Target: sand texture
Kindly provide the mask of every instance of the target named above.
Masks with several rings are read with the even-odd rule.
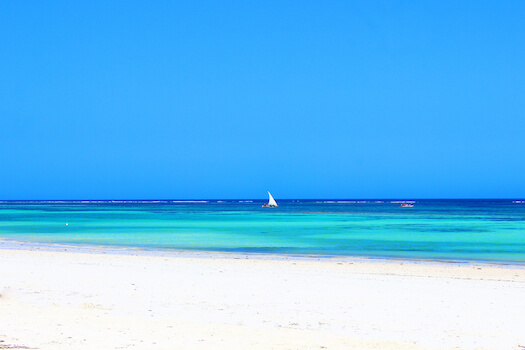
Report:
[[[521,266],[439,263],[346,259],[261,259],[253,256],[231,255],[174,256],[170,255],[73,252],[63,249],[11,249],[0,249],[0,349],[21,348],[48,349],[383,349],[473,349],[517,350],[525,348],[525,268]]]

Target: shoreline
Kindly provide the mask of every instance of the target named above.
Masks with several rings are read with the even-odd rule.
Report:
[[[194,258],[211,259],[215,258],[234,259],[283,260],[288,261],[292,260],[303,261],[331,261],[354,262],[404,263],[425,264],[442,264],[484,266],[503,267],[507,266],[512,267],[525,267],[525,261],[521,262],[515,261],[463,259],[445,259],[431,258],[433,259],[384,256],[319,255],[315,254],[285,254],[254,252],[237,252],[210,250],[175,249],[169,248],[162,249],[154,248],[126,246],[112,246],[81,244],[47,243],[29,241],[11,240],[12,239],[0,238],[0,250],[35,250],[55,252],[61,252],[66,251],[71,252],[97,254],[110,254],[140,256],[148,256]]]

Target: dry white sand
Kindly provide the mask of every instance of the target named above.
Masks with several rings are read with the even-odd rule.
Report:
[[[418,349],[479,349],[516,350],[525,348],[525,267],[509,266],[346,259],[263,259],[254,257],[205,254],[201,256],[107,254],[59,249],[20,249],[12,247],[0,251],[0,349],[22,347],[45,349]]]

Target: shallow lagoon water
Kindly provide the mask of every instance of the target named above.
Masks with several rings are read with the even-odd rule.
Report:
[[[263,201],[220,201],[54,201],[0,202],[0,239],[29,242],[140,248],[166,250],[185,250],[254,253],[402,258],[435,260],[490,261],[514,263],[525,263],[525,204],[519,200],[416,200],[413,208],[399,207],[399,200],[280,200],[278,208],[262,208]]]

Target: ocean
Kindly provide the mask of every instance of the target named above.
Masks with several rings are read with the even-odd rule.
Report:
[[[0,201],[0,240],[41,243],[163,250],[178,250],[253,253],[279,255],[340,256],[460,261],[481,261],[525,264],[525,200],[414,200],[414,207],[399,207],[400,200],[278,200],[279,208],[263,208],[261,200],[170,201]]]

